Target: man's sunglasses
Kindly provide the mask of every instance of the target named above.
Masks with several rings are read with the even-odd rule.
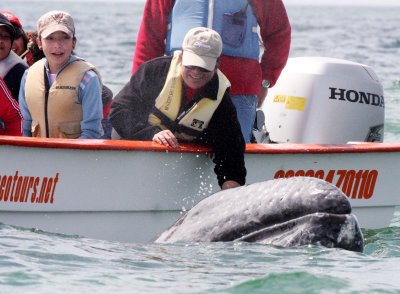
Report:
[[[209,73],[212,72],[204,68],[196,66],[183,66],[188,70],[194,70],[196,69],[201,72],[205,73]]]

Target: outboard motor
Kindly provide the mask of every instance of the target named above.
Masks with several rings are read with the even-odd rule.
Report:
[[[298,58],[290,58],[275,86],[271,88],[261,108],[265,115],[265,125],[271,141],[279,143],[304,143],[327,144],[342,144],[350,142],[383,142],[383,134],[385,110],[383,88],[376,74],[369,66],[345,60],[319,57],[300,57]]]

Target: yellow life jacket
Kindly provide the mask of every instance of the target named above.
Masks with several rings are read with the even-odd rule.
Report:
[[[47,103],[45,97],[46,88],[45,79],[45,70],[44,61],[40,60],[30,67],[26,78],[25,91],[26,102],[32,118],[32,137],[39,137],[62,138],[78,138],[81,134],[81,129],[80,124],[83,118],[82,105],[78,101],[79,85],[85,73],[90,70],[95,70],[94,66],[87,62],[79,60],[71,63],[59,73],[49,90]],[[48,134],[45,130],[47,125]]]
[[[216,99],[202,97],[198,102],[193,104],[190,108],[180,113],[182,98],[182,86],[183,82],[181,74],[181,62],[179,57],[182,51],[175,51],[171,63],[164,86],[156,100],[155,109],[149,116],[148,121],[151,125],[159,126],[163,129],[171,129],[176,132],[190,135],[191,139],[200,135],[207,127],[215,111],[219,105],[228,87],[230,87],[230,82],[221,71],[217,70],[219,85]],[[189,137],[185,136],[186,140]]]

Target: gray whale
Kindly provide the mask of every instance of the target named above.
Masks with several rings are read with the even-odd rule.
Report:
[[[355,216],[351,214],[351,206],[347,198],[340,189],[329,183],[315,178],[302,177],[286,178],[256,183],[250,185],[218,192],[201,201],[185,214],[171,227],[160,235],[155,242],[165,243],[180,242],[206,242],[233,241],[256,242],[281,246],[319,245],[331,248],[335,247],[358,252],[363,252],[363,236]]]

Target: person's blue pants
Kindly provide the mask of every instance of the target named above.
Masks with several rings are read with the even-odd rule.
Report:
[[[236,108],[238,120],[240,124],[243,136],[246,143],[250,143],[252,136],[252,132],[256,114],[257,99],[257,95],[231,95],[231,99]]]

